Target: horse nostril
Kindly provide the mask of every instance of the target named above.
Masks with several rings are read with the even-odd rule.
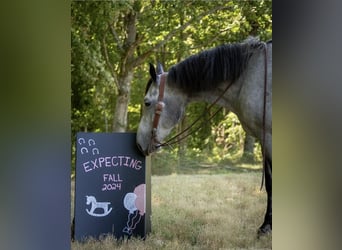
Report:
[[[142,146],[138,143],[136,144],[139,150],[144,156],[148,156],[149,154],[148,150],[143,150]]]
[[[139,151],[143,153],[143,150],[140,144],[138,143],[137,142],[137,146],[139,150]]]

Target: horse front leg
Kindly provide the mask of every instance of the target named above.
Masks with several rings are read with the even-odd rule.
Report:
[[[266,158],[265,165],[265,183],[267,195],[267,207],[263,223],[258,230],[258,236],[265,235],[263,234],[271,233],[272,229],[272,160],[268,158]]]

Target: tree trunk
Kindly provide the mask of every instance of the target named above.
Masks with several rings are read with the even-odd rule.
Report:
[[[116,101],[113,124],[113,132],[125,132],[127,128],[127,123],[128,107],[130,96],[131,82],[133,78],[133,71],[127,73],[127,75],[123,77],[118,79],[120,88],[119,91]]]
[[[246,134],[244,142],[243,157],[243,158],[251,160],[253,160],[254,156],[254,148],[255,138],[247,134]]]
[[[127,128],[128,106],[130,97],[131,83],[133,79],[134,71],[133,60],[134,62],[134,52],[136,48],[136,38],[137,34],[136,27],[136,23],[137,17],[133,9],[125,16],[124,20],[126,31],[127,36],[123,45],[123,51],[121,57],[120,68],[120,72],[118,78],[118,94],[115,107],[113,123],[113,132],[125,132]]]

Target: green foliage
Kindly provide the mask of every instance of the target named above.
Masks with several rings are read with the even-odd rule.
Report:
[[[113,119],[110,111],[113,107],[112,100],[115,99],[116,91],[113,81],[113,77],[106,68],[105,61],[101,51],[100,41],[96,39],[96,30],[103,28],[103,22],[94,22],[97,20],[92,18],[92,5],[84,2],[78,3],[73,2],[72,6],[71,51],[71,68],[72,80],[71,84],[72,90],[71,94],[72,110],[72,135],[74,136],[77,131],[102,131],[106,130],[106,121]],[[95,27],[96,23],[99,26]]]
[[[216,143],[217,147],[215,147],[214,154],[214,158],[224,160],[231,157],[242,151],[245,133],[241,126],[240,122],[237,117],[237,116],[230,112],[223,120],[219,122],[217,126],[212,129],[212,134],[215,138]]]
[[[72,137],[78,131],[111,131],[117,97],[120,92],[119,78],[133,70],[134,74],[129,95],[127,131],[137,131],[140,115],[140,106],[142,102],[145,86],[149,78],[148,69],[148,63],[161,62],[166,70],[173,65],[191,55],[206,49],[211,48],[223,43],[239,42],[250,36],[258,36],[264,41],[272,38],[272,1],[199,1],[195,0],[183,1],[157,1],[122,0],[120,1],[72,1],[71,6],[71,61],[72,83],[71,97],[72,105]],[[169,152],[167,156],[179,163],[187,159],[203,160],[210,163],[220,163],[228,161],[236,161],[242,154],[244,133],[238,120],[225,109],[211,121],[202,125],[202,129],[191,136],[182,144]],[[186,120],[176,130],[183,128],[192,121],[203,114],[207,104],[191,104],[187,110]],[[128,40],[129,35],[127,29],[129,15],[135,15],[136,38],[132,44]],[[260,146],[255,151],[255,161],[260,161]]]

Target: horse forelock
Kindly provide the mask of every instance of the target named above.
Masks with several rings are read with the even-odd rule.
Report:
[[[177,87],[191,95],[191,94],[214,89],[221,83],[225,81],[234,82],[238,79],[246,67],[250,58],[255,51],[260,50],[264,44],[257,39],[249,39],[242,43],[225,44],[212,49],[206,50],[200,53],[191,56],[172,67],[168,74],[168,82],[172,82]]]

